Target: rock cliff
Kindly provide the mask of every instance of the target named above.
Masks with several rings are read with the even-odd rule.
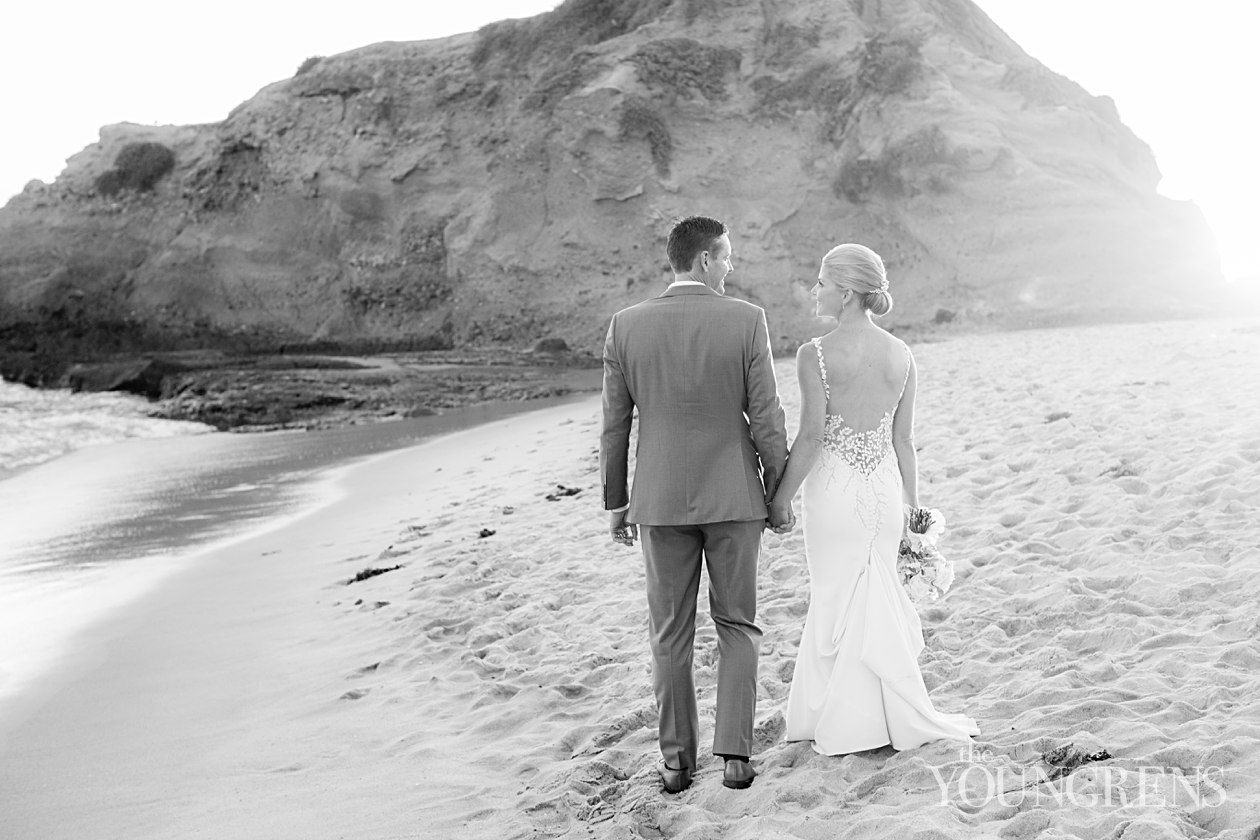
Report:
[[[110,126],[48,186],[35,181],[0,212],[0,345],[34,365],[58,357],[176,348],[446,348],[562,337],[578,349],[597,350],[610,313],[658,292],[668,277],[662,239],[673,217],[701,211],[729,222],[736,255],[728,292],[767,307],[776,341],[787,346],[821,329],[808,314],[805,291],[826,248],[843,241],[866,242],[886,257],[897,307],[886,322],[896,327],[954,318],[1003,326],[1153,314],[1185,308],[1188,286],[1208,291],[1222,281],[1212,240],[1196,207],[1157,196],[1158,171],[1150,149],[1122,124],[1111,99],[1094,96],[1031,59],[969,0],[570,0],[552,12],[441,40],[379,44],[306,64],[293,78],[270,85],[217,124],[181,127]]]

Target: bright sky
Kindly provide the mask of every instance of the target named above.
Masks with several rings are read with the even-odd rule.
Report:
[[[554,7],[557,0],[359,0],[352,4],[322,0],[221,0],[213,4],[180,5],[164,0],[71,0],[10,4],[0,36],[0,78],[8,78],[6,128],[0,150],[0,203],[16,193],[31,179],[54,180],[67,158],[96,140],[100,126],[120,122],[182,124],[218,121],[265,85],[289,77],[307,55],[330,55],[384,40],[420,40],[469,31],[495,19],[530,16]],[[1260,278],[1260,212],[1260,164],[1254,151],[1255,33],[1260,30],[1260,4],[1249,0],[1086,0],[979,0],[979,5],[1033,57],[1094,93],[1113,96],[1126,123],[1153,148],[1165,178],[1159,190],[1169,197],[1194,199],[1204,211],[1217,235],[1227,276]]]

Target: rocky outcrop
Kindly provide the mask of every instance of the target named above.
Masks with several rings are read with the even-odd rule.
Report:
[[[1156,195],[1159,174],[1149,148],[1121,123],[1114,104],[1037,64],[968,0],[571,0],[548,14],[442,40],[380,44],[310,63],[293,78],[271,85],[216,124],[184,127],[111,126],[50,185],[34,183],[0,212],[0,334],[8,373],[35,381],[64,372],[66,357],[194,347],[246,350],[313,346],[359,350],[513,344],[560,336],[575,348],[596,351],[611,312],[656,293],[669,277],[661,243],[672,218],[697,211],[718,216],[732,227],[736,269],[727,291],[765,306],[781,346],[815,332],[804,293],[826,248],[841,241],[864,241],[886,256],[895,298],[894,327],[933,322],[945,310],[960,324],[1018,324],[1140,315],[1184,309],[1187,284],[1206,289],[1221,281],[1215,250],[1198,209]],[[170,171],[124,177],[140,143],[171,150]]]
[[[528,351],[500,348],[391,354],[374,357],[273,354],[228,355],[214,351],[186,351],[150,354],[143,358],[73,364],[62,380],[75,390],[120,391],[144,395],[158,402],[149,410],[152,417],[201,422],[223,430],[317,429],[427,416],[470,405],[556,397],[600,390],[603,369],[597,355],[552,348]]]

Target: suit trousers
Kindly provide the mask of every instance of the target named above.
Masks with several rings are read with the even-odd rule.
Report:
[[[698,714],[693,675],[695,624],[702,558],[708,569],[710,610],[717,632],[719,661],[713,753],[721,755],[751,755],[757,688],[757,669],[762,633],[755,623],[758,557],[764,520],[671,526],[639,525],[645,561],[654,686],[658,706],[660,751],[670,768],[697,770]]]

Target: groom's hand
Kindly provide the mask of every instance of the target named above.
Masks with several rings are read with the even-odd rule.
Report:
[[[633,547],[638,536],[638,530],[637,525],[626,523],[627,510],[615,511],[610,514],[610,533],[614,542],[630,547]]]
[[[796,520],[790,501],[786,502],[780,502],[776,500],[770,503],[768,511],[768,525],[775,534],[785,534],[793,530]]]
[[[782,535],[790,533],[795,528],[796,522],[796,518],[793,512],[789,511],[786,521],[784,521],[776,525],[772,522],[770,527],[774,533]]]

